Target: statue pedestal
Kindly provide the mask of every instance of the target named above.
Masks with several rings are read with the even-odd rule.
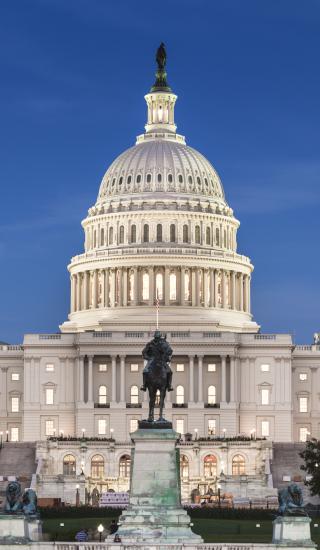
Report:
[[[278,516],[273,522],[273,536],[272,543],[283,546],[305,548],[316,548],[316,546],[311,539],[310,527],[311,519],[305,516]]]
[[[23,515],[0,514],[0,545],[6,542],[9,544],[21,544],[31,542],[37,542],[41,540],[42,532],[42,522],[37,518],[28,518]]]
[[[130,435],[135,445],[132,454],[132,464],[130,498],[130,503],[127,510],[123,512],[119,520],[120,525],[118,532],[123,542],[165,542],[169,543],[186,542],[202,543],[201,537],[193,533],[190,526],[190,519],[186,511],[181,507],[180,496],[180,474],[179,455],[176,445],[178,434],[171,429],[150,428],[140,429]]]

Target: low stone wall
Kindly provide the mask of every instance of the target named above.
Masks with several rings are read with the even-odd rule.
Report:
[[[71,543],[65,542],[49,543],[42,542],[38,543],[32,543],[28,545],[18,545],[19,550],[284,550],[284,545],[247,543],[241,544],[234,543],[190,544],[143,544],[136,543],[132,544],[89,543]],[[1,550],[17,550],[17,545],[1,545]],[[285,546],[285,550],[298,550],[297,546]],[[308,548],[315,550],[316,546],[303,546],[304,550]]]

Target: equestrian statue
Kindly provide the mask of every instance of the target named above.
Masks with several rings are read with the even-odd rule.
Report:
[[[170,363],[172,355],[172,349],[166,339],[167,338],[162,336],[160,331],[156,329],[153,340],[147,343],[142,353],[144,359],[148,361],[143,371],[143,384],[141,388],[142,391],[149,390],[149,411],[148,422],[154,422],[154,408],[158,391],[160,395],[159,406],[159,418],[157,422],[167,422],[163,417],[164,402],[167,391],[173,391],[172,384],[172,371],[170,367]]]

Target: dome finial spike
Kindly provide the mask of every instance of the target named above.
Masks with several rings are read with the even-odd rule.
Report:
[[[156,60],[158,67],[156,74],[156,80],[154,84],[151,89],[151,92],[156,91],[166,91],[170,92],[171,90],[167,82],[167,74],[165,68],[167,57],[166,48],[165,50],[165,45],[162,41],[157,50],[156,55]]]

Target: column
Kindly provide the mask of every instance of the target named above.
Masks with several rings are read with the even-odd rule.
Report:
[[[198,402],[203,402],[203,356],[198,356]]]
[[[209,303],[209,297],[210,291],[209,293],[210,284],[209,277],[209,273],[207,269],[204,269],[203,274],[203,283],[204,303],[204,307],[208,307]]]
[[[93,402],[93,356],[88,356],[88,402]]]
[[[235,358],[234,356],[230,356],[230,402],[235,402]]]
[[[75,312],[76,310],[76,277],[75,275],[71,275],[70,280],[71,278],[71,313]]]
[[[243,275],[244,290],[243,295],[243,310],[246,311],[247,311],[247,275]]]
[[[221,285],[222,289],[222,308],[226,308],[226,275],[225,270],[222,270]]]
[[[92,302],[92,306],[94,309],[97,308],[97,280],[98,274],[97,270],[94,270],[93,273],[93,287],[92,294],[93,292]]]
[[[170,272],[169,267],[166,266],[165,269],[164,286],[164,290],[165,306],[169,306],[170,302]]]
[[[101,293],[99,303],[99,307],[102,308],[104,307],[104,301],[105,287],[105,283],[104,270],[99,270],[98,275],[98,282],[100,279],[101,283]]]
[[[111,271],[111,279],[110,298],[110,307],[115,307],[115,281],[116,273],[114,268],[112,268]]]
[[[243,275],[241,272],[239,275],[239,310],[242,311],[243,311]]]
[[[109,307],[109,290],[110,292],[109,283],[109,270],[108,268],[104,270],[104,298],[103,296],[104,302],[104,307]]]
[[[215,304],[215,297],[214,278],[214,269],[210,269],[209,274],[210,293],[210,308],[213,308]]]
[[[134,306],[138,305],[139,300],[138,285],[138,268],[136,267],[135,266],[133,270],[134,272],[134,297],[133,304]]]
[[[125,356],[120,356],[120,402],[125,402]]]
[[[123,269],[121,266],[118,270],[117,276],[118,278],[118,301],[117,305],[120,306],[122,306],[123,302],[123,276],[122,278],[123,273]]]
[[[81,275],[79,272],[77,275],[77,311],[80,311],[81,309]]]
[[[122,288],[123,305],[125,308],[128,304],[128,270],[127,268],[123,268],[122,281]]]
[[[248,276],[248,313],[252,312],[251,311],[251,276]]]
[[[112,393],[111,398],[112,402],[116,402],[116,361],[116,356],[112,356],[111,358],[112,370]]]
[[[149,275],[149,306],[153,306],[155,302],[154,282],[154,271],[153,267],[149,267],[148,271]]]
[[[88,309],[88,278],[89,272],[87,271],[85,271],[83,275],[83,292],[82,299],[83,309],[86,310]]]
[[[226,402],[226,357],[227,356],[223,355],[221,357],[221,400],[222,402]]]
[[[194,401],[194,356],[189,356],[189,400],[192,404]]]
[[[195,306],[196,304],[196,278],[195,269],[193,268],[190,269],[191,287],[191,302],[192,306]]]
[[[219,306],[218,301],[218,270],[215,270],[214,279],[214,303],[216,308]]]
[[[235,273],[233,270],[231,273],[231,309],[234,310],[236,309],[236,284]]]
[[[84,358],[85,357],[81,356],[78,359],[78,378],[79,398],[79,402],[83,404],[84,398]]]
[[[181,267],[180,274],[180,305],[183,306],[185,305],[185,268],[183,267]]]
[[[195,278],[195,294],[196,306],[199,307],[200,305],[200,274],[199,269],[196,269]]]

